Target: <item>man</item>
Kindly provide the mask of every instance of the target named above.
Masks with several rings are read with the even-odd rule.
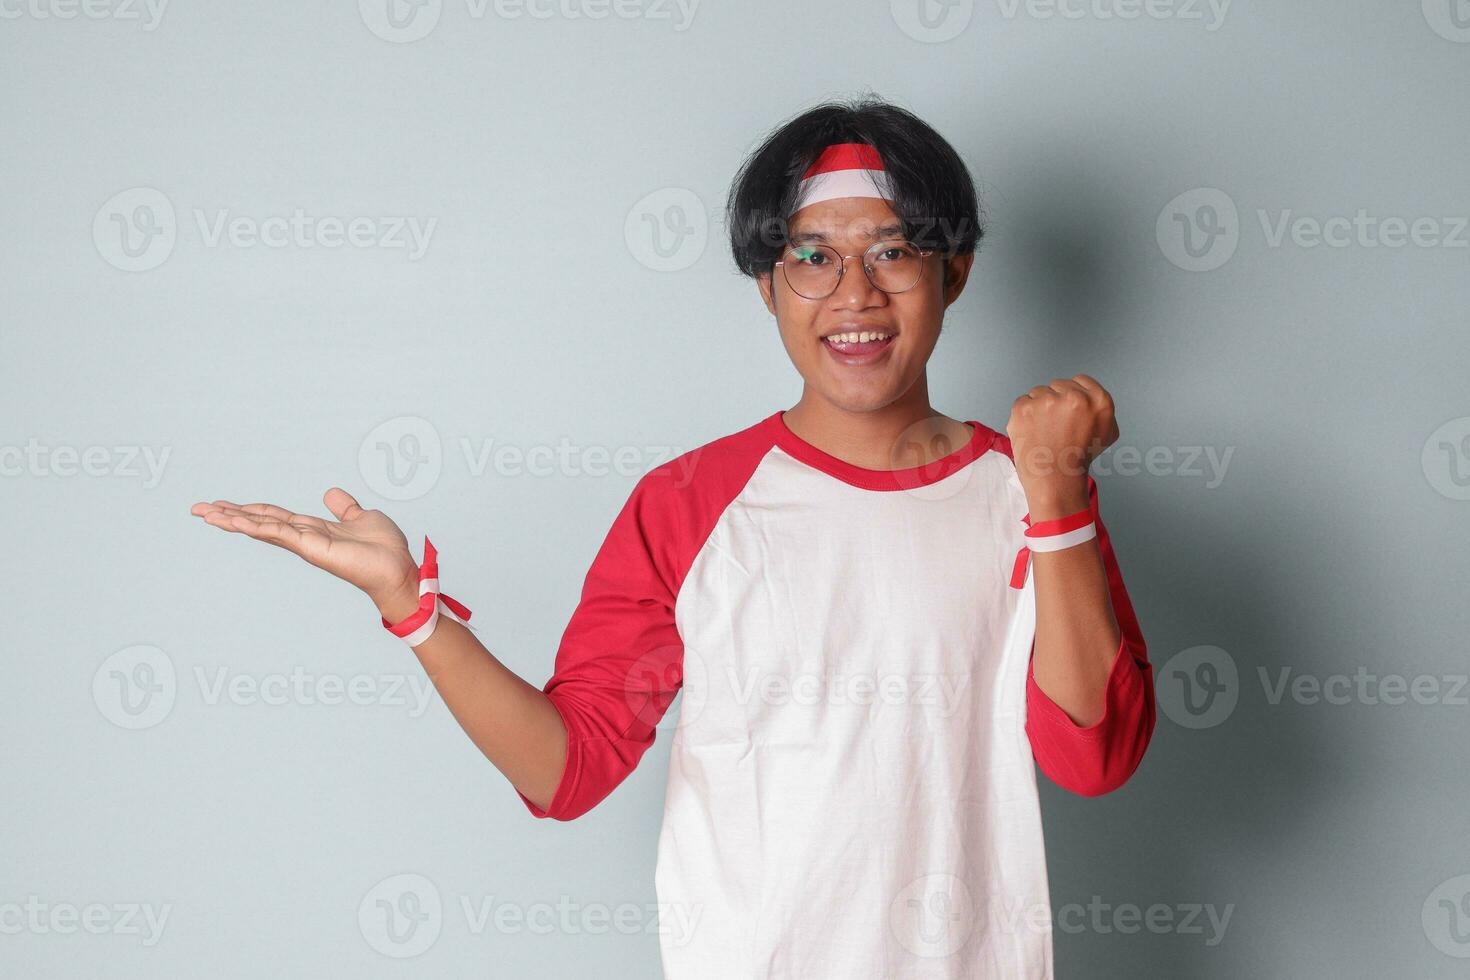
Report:
[[[1005,434],[938,414],[929,403],[926,374],[946,309],[962,292],[981,232],[972,181],[952,147],[912,113],[872,100],[819,106],[781,126],[751,155],[732,188],[728,207],[735,263],[756,282],[804,388],[797,404],[646,473],[631,493],[595,557],[556,656],[555,673],[539,691],[507,670],[463,627],[469,611],[439,593],[433,547],[417,567],[397,526],[335,487],[324,498],[335,524],[266,505],[195,504],[206,522],[281,545],[364,589],[394,632],[408,640],[452,712],[536,817],[570,820],[589,812],[637,766],[675,694],[684,692],[671,760],[655,879],[661,907],[676,913],[660,932],[666,978],[1051,978],[1049,902],[1034,762],[1062,787],[1087,796],[1115,790],[1137,769],[1154,727],[1151,665],[1099,511],[1087,464],[1118,436],[1110,395],[1086,374],[1035,387],[1015,401]]]

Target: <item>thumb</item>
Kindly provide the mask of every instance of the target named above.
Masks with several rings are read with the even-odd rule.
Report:
[[[341,521],[350,521],[361,515],[364,511],[353,497],[340,487],[332,487],[324,494],[323,501],[335,518]]]

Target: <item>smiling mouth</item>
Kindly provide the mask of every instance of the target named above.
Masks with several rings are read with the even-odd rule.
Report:
[[[894,332],[879,330],[870,331],[841,331],[822,337],[823,346],[837,357],[840,362],[851,365],[865,364],[874,360],[891,346],[896,336]]]

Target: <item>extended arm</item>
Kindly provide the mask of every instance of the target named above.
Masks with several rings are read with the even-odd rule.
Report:
[[[545,693],[518,676],[494,657],[472,632],[449,617],[442,615],[430,638],[412,649],[441,697],[471,741],[525,797],[543,809],[548,809],[564,769],[567,752],[567,731],[559,712]],[[397,598],[379,606],[383,618],[396,623],[417,609],[417,594]]]
[[[471,740],[517,789],[532,800],[549,803],[563,771],[567,741],[563,720],[547,695],[505,668],[467,628],[445,615],[428,639],[413,649],[445,703]],[[334,487],[323,497],[336,522],[263,503],[240,505],[227,500],[196,503],[190,511],[212,526],[274,544],[360,588],[373,600],[383,618],[396,623],[418,609],[418,571],[401,530],[379,510],[363,510],[346,491]]]

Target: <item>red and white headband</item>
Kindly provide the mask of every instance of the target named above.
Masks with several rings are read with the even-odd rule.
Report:
[[[874,146],[863,143],[840,143],[827,146],[805,172],[800,182],[794,212],[811,204],[842,197],[870,197],[888,200],[893,200],[891,184],[882,160]]]

